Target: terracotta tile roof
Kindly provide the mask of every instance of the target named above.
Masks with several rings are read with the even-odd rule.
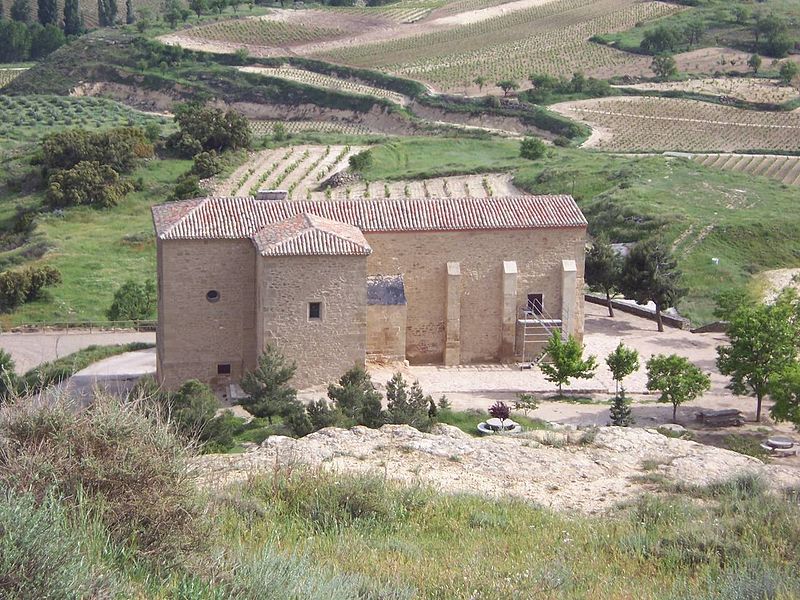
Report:
[[[307,213],[302,213],[283,221],[265,226],[251,236],[257,249],[262,256],[348,255],[365,256],[371,254],[371,248],[360,230],[356,227]]]
[[[357,227],[365,233],[547,228],[552,227],[586,227],[586,220],[571,196],[565,195],[483,198],[404,199],[386,200],[294,201],[258,201],[251,197],[212,197],[166,204],[153,207],[153,215],[158,237],[165,240],[186,239],[246,239],[266,226],[283,221],[301,213],[311,214]]]

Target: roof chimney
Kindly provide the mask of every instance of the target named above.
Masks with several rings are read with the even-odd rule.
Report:
[[[284,201],[288,199],[288,190],[271,190],[266,189],[262,190],[258,190],[254,198],[258,201]]]

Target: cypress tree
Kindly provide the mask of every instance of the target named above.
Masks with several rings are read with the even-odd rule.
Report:
[[[112,26],[116,20],[117,12],[117,7],[116,0],[98,0],[98,10],[99,24],[102,26]]]
[[[4,10],[4,6],[2,0],[0,0],[0,21],[3,21],[5,17]]]
[[[38,0],[38,21],[44,26],[51,24],[57,24],[58,18],[58,10],[56,0]]]
[[[25,23],[28,23],[31,19],[31,8],[28,0],[13,0],[10,11],[10,15],[13,20]]]
[[[68,36],[75,36],[80,35],[82,29],[81,24],[79,4],[79,0],[65,0],[64,13],[64,33]]]
[[[126,0],[126,23],[130,25],[135,22],[132,0]]]

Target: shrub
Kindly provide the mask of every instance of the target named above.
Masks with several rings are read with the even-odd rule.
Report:
[[[408,385],[400,373],[396,373],[387,383],[386,397],[387,401],[387,422],[397,424],[407,424],[418,429],[428,424],[427,410],[433,398],[424,395],[418,381],[414,382],[409,390]]]
[[[107,529],[111,539],[144,556],[158,556],[162,561],[173,562],[185,552],[201,546],[204,538],[201,529],[195,487],[187,468],[188,453],[184,445],[171,433],[166,425],[144,414],[141,403],[134,400],[124,404],[97,392],[90,407],[80,410],[68,399],[49,400],[45,403],[26,398],[0,408],[0,438],[3,442],[0,458],[0,484],[7,489],[30,492],[40,506],[54,493],[65,505],[73,508],[86,503],[96,517]]]
[[[155,285],[150,279],[141,284],[129,279],[116,291],[111,305],[107,312],[108,319],[112,321],[127,321],[144,320],[152,317],[155,311],[157,301]]]
[[[0,499],[0,597],[10,599],[41,598],[51,600],[70,600],[76,598],[100,597],[105,587],[104,579],[93,564],[87,560],[81,547],[81,539],[70,529],[66,512],[49,494],[38,503],[29,495],[6,491]]]
[[[110,166],[94,161],[81,161],[71,168],[56,171],[50,176],[45,198],[48,205],[52,208],[62,208],[81,205],[96,206],[106,208],[117,205],[134,188],[130,182],[122,180],[117,172]]]
[[[186,173],[179,178],[171,196],[171,200],[180,200],[202,196],[204,192],[199,185],[199,178],[191,173]]]
[[[0,309],[4,311],[11,311],[26,302],[35,300],[41,297],[43,288],[61,283],[61,274],[57,269],[44,265],[39,265],[16,271],[7,271],[0,274]]]
[[[368,169],[373,164],[373,157],[370,150],[365,150],[354,155],[349,158],[349,165],[351,169],[356,172],[362,172]]]
[[[219,173],[222,169],[222,165],[216,151],[212,150],[207,152],[200,152],[194,156],[191,172],[200,178],[205,179],[213,176]]]
[[[327,395],[348,422],[347,426],[353,424],[376,428],[381,426],[384,422],[384,415],[382,409],[382,398],[380,393],[375,389],[370,377],[363,366],[356,365],[345,373],[340,379],[338,383],[329,385]]]
[[[541,139],[533,137],[527,137],[522,142],[520,148],[520,157],[532,160],[536,160],[543,157],[546,151],[546,146]]]
[[[119,173],[127,173],[133,170],[139,159],[152,157],[154,150],[143,129],[136,127],[122,127],[99,132],[94,132],[78,129],[69,130],[49,135],[42,143],[42,163],[46,170],[70,169],[82,162],[96,163],[110,168]]]
[[[251,133],[248,121],[240,114],[231,110],[224,112],[219,109],[193,104],[184,104],[176,106],[175,113],[175,119],[180,129],[180,133],[191,137],[198,141],[204,150],[214,150],[218,152],[228,149],[248,148],[251,142]]]

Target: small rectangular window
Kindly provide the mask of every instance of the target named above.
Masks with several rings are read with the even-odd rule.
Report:
[[[230,375],[231,373],[231,364],[218,364],[217,367],[217,371],[218,375]]]
[[[321,319],[321,302],[310,302],[308,306],[308,320],[317,320]]]

